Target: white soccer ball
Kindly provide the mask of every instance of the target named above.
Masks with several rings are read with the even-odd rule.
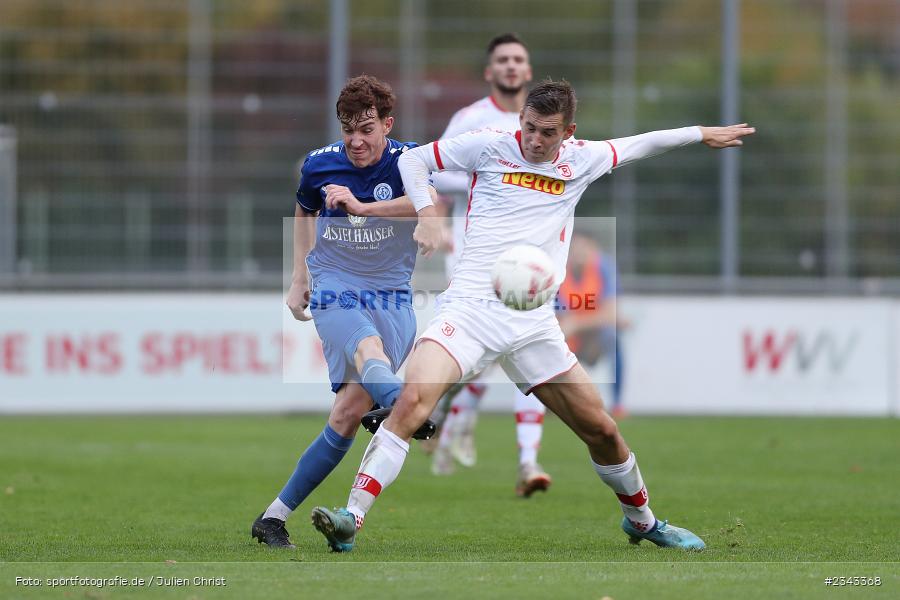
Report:
[[[495,262],[491,275],[495,295],[507,306],[516,310],[532,310],[545,304],[552,296],[556,288],[554,263],[545,252],[536,246],[520,245],[504,251]]]

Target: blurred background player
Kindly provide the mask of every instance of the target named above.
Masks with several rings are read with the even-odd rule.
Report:
[[[609,360],[613,373],[610,413],[618,419],[626,415],[622,404],[623,366],[621,347],[617,334],[629,324],[617,314],[618,282],[614,257],[600,248],[598,243],[592,237],[575,231],[572,236],[565,278],[559,290],[557,300],[557,318],[570,350],[574,353],[585,368],[589,370],[605,359]]]
[[[513,132],[519,128],[519,115],[524,105],[527,92],[526,86],[533,78],[527,46],[515,33],[505,33],[492,38],[487,47],[487,63],[484,70],[484,79],[491,86],[489,95],[456,112],[441,137],[445,139],[473,130],[487,128]],[[433,420],[443,424],[437,440],[423,446],[427,450],[435,449],[431,470],[438,475],[452,474],[455,460],[465,467],[473,466],[477,458],[474,437],[479,404],[486,390],[486,383],[476,379],[452,389],[437,407]],[[551,480],[537,462],[537,449],[540,443],[545,407],[536,399],[517,394],[514,403],[520,464],[516,490],[519,495],[527,497],[535,490],[548,488]],[[469,194],[472,184],[472,175],[459,171],[443,171],[434,175],[435,187],[445,201],[437,206],[440,217],[453,216],[449,221],[451,231],[445,231],[445,239],[450,240],[446,258],[447,275],[450,280],[458,257],[463,250]]]
[[[365,74],[347,81],[335,105],[344,139],[309,154],[303,164],[295,209],[292,283],[285,301],[297,321],[313,321],[321,339],[335,398],[326,426],[299,459],[295,470],[277,497],[252,525],[251,536],[273,547],[294,548],[284,524],[289,516],[338,464],[352,445],[361,417],[375,404],[391,407],[402,385],[395,373],[411,349],[416,330],[410,281],[418,248],[413,238],[414,220],[385,222],[384,218],[416,216],[411,203],[405,196],[397,165],[401,153],[417,144],[399,142],[387,137],[393,126],[392,108],[396,99],[389,85]],[[390,291],[389,301],[381,303],[381,292]],[[367,293],[380,300],[366,302]]]

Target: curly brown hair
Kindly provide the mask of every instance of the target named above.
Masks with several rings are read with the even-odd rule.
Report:
[[[391,115],[396,98],[389,84],[369,75],[361,75],[350,79],[340,92],[336,105],[337,118],[344,124],[352,124],[366,118],[375,116],[372,112],[373,106],[378,118],[382,120]]]

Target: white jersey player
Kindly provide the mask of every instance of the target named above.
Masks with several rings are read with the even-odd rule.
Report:
[[[527,91],[525,87],[532,77],[528,48],[516,34],[506,33],[494,37],[487,46],[487,63],[484,70],[484,77],[491,87],[489,95],[456,112],[451,119],[441,139],[451,138],[469,131],[487,128],[512,132],[518,130],[520,113],[523,108]],[[454,471],[454,460],[469,468],[476,463],[474,432],[480,402],[486,391],[486,384],[477,377],[462,386],[456,386],[439,405],[432,418],[437,422],[443,422],[439,437],[434,442],[435,450],[432,463],[432,472],[438,475],[448,475]],[[519,462],[515,491],[520,497],[528,497],[537,490],[546,490],[551,483],[551,478],[537,461],[546,409],[537,399],[515,391],[514,411]],[[448,280],[463,248],[465,229],[465,220],[472,181],[471,174],[464,171],[445,170],[434,174],[435,188],[450,202],[451,245],[445,257]]]
[[[487,63],[484,70],[484,79],[491,87],[489,95],[455,112],[440,139],[450,138],[469,131],[486,128],[513,132],[519,128],[519,118],[527,92],[525,86],[533,79],[527,47],[519,37],[511,33],[495,36],[487,45]],[[453,218],[452,247],[448,253],[447,265],[448,276],[462,246],[464,230],[464,220],[469,195],[471,178],[469,173],[462,171],[444,171],[434,175],[434,186],[437,191],[451,200],[452,206],[450,213]]]
[[[518,130],[520,110],[507,111],[493,96],[489,95],[458,111],[451,119],[441,139],[451,138],[466,132],[487,128],[512,132]],[[440,194],[449,198],[452,203],[450,213],[452,225],[452,246],[447,253],[446,261],[447,275],[451,274],[457,258],[463,246],[465,230],[465,218],[471,186],[471,174],[461,171],[446,170],[435,174],[433,179],[435,188]],[[524,102],[524,87],[523,92],[522,102]]]
[[[545,81],[529,92],[517,134],[481,131],[434,143],[407,152],[399,163],[404,186],[420,217],[415,238],[427,254],[440,245],[440,226],[426,218],[435,214],[427,188],[430,172],[436,169],[462,169],[474,172],[474,183],[463,255],[456,266],[452,284],[442,296],[437,313],[419,341],[407,365],[404,387],[391,415],[383,423],[367,449],[345,510],[314,509],[313,521],[335,549],[350,549],[369,509],[383,489],[397,478],[408,451],[408,440],[429,415],[441,394],[458,380],[496,360],[521,389],[533,393],[585,442],[597,475],[616,494],[624,515],[621,527],[633,544],[645,539],[660,546],[700,551],[706,544],[692,532],[656,519],[636,460],[611,417],[605,411],[597,389],[564,343],[562,332],[549,306],[521,313],[507,308],[494,297],[489,274],[493,262],[506,247],[526,242],[540,246],[555,259],[559,276],[564,272],[569,237],[567,231],[582,193],[592,181],[627,163],[700,141],[714,148],[741,146],[741,138],[755,131],[745,124],[726,127],[688,127],[599,142],[574,139],[575,95],[568,82]]]

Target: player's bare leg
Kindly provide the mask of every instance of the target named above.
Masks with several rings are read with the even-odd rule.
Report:
[[[361,382],[377,405],[376,410],[367,411],[356,424],[361,423],[368,431],[375,433],[383,420],[390,414],[393,405],[400,393],[402,386],[400,379],[393,372],[389,358],[385,354],[381,338],[376,336],[370,336],[363,339],[358,343],[353,356],[355,367],[360,376]],[[433,422],[426,420],[416,435],[417,439],[428,439],[434,434],[436,427]]]
[[[364,455],[346,507],[332,511],[322,507],[315,507],[311,516],[313,524],[325,537],[333,551],[349,551],[353,547],[356,531],[361,528],[366,515],[383,489],[393,482],[399,474],[409,449],[409,440],[428,418],[439,399],[462,376],[457,363],[441,346],[429,340],[422,340],[413,352],[406,370],[406,382],[391,414],[374,435]]]
[[[354,438],[359,428],[359,421],[363,415],[371,409],[373,401],[364,388],[358,382],[349,382],[341,387],[338,391],[328,419],[328,424],[337,432],[346,438]]]
[[[461,378],[462,374],[456,361],[442,346],[428,339],[422,339],[413,352],[406,370],[405,384],[395,406],[395,410],[385,422],[385,426],[401,439],[408,440],[425,421],[433,410],[441,396]]]
[[[630,451],[621,435],[615,422],[606,412],[601,398],[595,386],[580,364],[576,364],[572,369],[535,388],[533,393],[571,429],[587,446],[592,459],[597,465],[621,464],[628,458]]]
[[[376,336],[369,336],[359,341],[353,358],[358,373],[361,371],[366,361],[373,359],[381,360],[390,363],[389,359],[386,355],[383,348],[383,343],[380,337]]]
[[[327,425],[323,431],[306,450],[299,460],[296,468],[282,490],[269,506],[254,522],[251,528],[251,536],[271,547],[293,549],[285,523],[289,516],[337,465],[349,449],[358,430],[361,417],[372,408],[372,399],[359,383],[344,384],[337,392]]]
[[[658,522],[649,506],[649,498],[635,458],[622,437],[615,422],[606,412],[599,394],[584,369],[577,363],[571,370],[536,388],[534,392],[546,406],[561,418],[586,444],[596,471],[602,480],[616,493],[625,517],[621,526],[633,544],[645,538],[660,546],[697,550],[703,549],[705,545],[701,539],[688,530],[669,525],[666,521]]]

